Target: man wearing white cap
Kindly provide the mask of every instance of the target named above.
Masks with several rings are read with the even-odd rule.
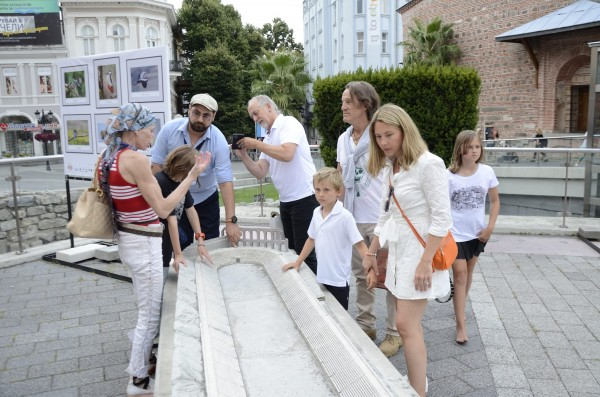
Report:
[[[219,236],[220,212],[217,185],[222,194],[226,217],[226,233],[231,242],[235,247],[241,235],[235,214],[235,199],[233,185],[233,175],[231,166],[229,145],[223,134],[213,123],[218,107],[216,100],[208,94],[204,93],[192,96],[189,106],[188,117],[174,119],[163,126],[157,136],[152,149],[151,157],[153,173],[160,171],[169,152],[179,146],[184,145],[191,145],[198,151],[212,153],[211,165],[201,174],[196,183],[190,189],[194,202],[194,206],[199,217],[202,230],[207,240]],[[186,236],[180,236],[182,250],[196,239],[200,245],[204,236],[196,236],[186,216],[182,216],[180,222],[180,228]]]

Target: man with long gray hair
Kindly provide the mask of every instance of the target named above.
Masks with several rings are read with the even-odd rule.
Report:
[[[382,170],[376,178],[371,176],[367,170],[369,155],[369,147],[376,142],[370,142],[369,129],[372,117],[380,104],[380,98],[373,86],[365,81],[355,81],[347,84],[343,92],[341,109],[343,113],[343,121],[351,125],[338,139],[337,152],[338,170],[342,173],[345,189],[344,200],[344,207],[352,213],[357,223],[358,229],[369,247],[374,236],[374,230],[377,223],[382,192]],[[353,248],[352,265],[352,271],[356,278],[357,302],[358,313],[356,320],[359,325],[372,340],[376,340],[375,318],[374,314],[375,292],[367,288],[367,278],[364,272],[361,258],[357,250]],[[396,314],[395,297],[387,290],[386,300],[387,304],[386,335],[380,346],[381,351],[388,357],[395,354],[403,343],[396,327]]]

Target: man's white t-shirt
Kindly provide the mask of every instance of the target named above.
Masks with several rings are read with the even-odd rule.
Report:
[[[354,192],[355,196],[353,206],[353,215],[357,224],[376,224],[378,220],[382,190],[382,182],[383,168],[375,179],[368,171],[368,165],[369,153],[368,151],[356,161],[355,176],[355,187]],[[343,165],[347,157],[346,148],[344,141],[346,135],[351,135],[353,130],[352,125],[338,138],[337,147],[337,162]],[[364,140],[369,141],[370,137],[367,130],[362,135],[359,143]],[[350,138],[350,145],[354,151],[357,145]]]
[[[492,188],[497,187],[499,183],[493,170],[490,166],[483,164],[478,164],[478,168],[473,175],[466,177],[458,175],[448,171],[449,186],[449,190],[453,225],[451,231],[456,241],[461,242],[469,241],[477,238],[477,235],[486,227],[485,214],[485,207],[488,190]]]
[[[314,194],[313,177],[316,171],[304,129],[301,123],[293,117],[280,115],[276,119],[267,136],[265,137],[264,142],[270,145],[279,146],[285,143],[291,143],[297,145],[296,151],[293,159],[289,162],[285,162],[274,159],[262,152],[259,159],[265,159],[269,164],[269,171],[275,187],[279,194],[279,198],[281,202],[289,202],[301,199]]]
[[[352,214],[344,208],[341,202],[337,201],[330,214],[323,218],[321,205],[315,209],[308,231],[308,236],[315,240],[315,248],[318,264],[316,281],[320,283],[338,287],[345,287],[350,282],[351,268],[352,246],[363,240]]]

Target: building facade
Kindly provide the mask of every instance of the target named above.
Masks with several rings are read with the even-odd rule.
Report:
[[[60,112],[60,99],[56,84],[60,81],[56,63],[58,59],[80,57],[163,45],[167,47],[170,59],[171,95],[176,96],[173,88],[182,70],[177,44],[178,27],[174,7],[165,0],[120,1],[116,0],[62,0],[59,5],[57,0],[28,0],[11,3],[38,3],[52,7],[47,14],[55,14],[60,26],[42,26],[46,21],[36,15],[30,19],[42,33],[49,32],[60,37],[51,44],[32,42],[25,33],[20,40],[0,41],[0,68],[3,80],[0,90],[0,157],[35,156],[45,154],[57,154],[62,152],[60,138],[46,143],[36,140],[36,135],[41,132],[59,135],[62,119]],[[26,19],[18,20],[19,7],[15,7],[12,14],[0,15],[2,19],[22,23],[17,29],[31,29]],[[172,114],[176,113],[177,100],[172,100]]]
[[[590,16],[598,2],[587,0],[535,0],[521,1],[467,0],[412,0],[399,9],[406,30],[415,18],[426,22],[438,16],[446,23],[453,23],[456,42],[464,53],[458,64],[475,68],[479,73],[482,83],[479,103],[480,115],[478,127],[495,126],[498,130],[501,138],[533,136],[535,128],[539,127],[546,133],[570,133],[583,134],[587,127],[590,60],[590,50],[588,43],[600,40],[600,28],[597,21],[581,24],[581,16]],[[525,34],[511,36],[510,32],[520,27],[527,27]],[[556,29],[548,29],[548,23],[557,23]],[[589,11],[581,12],[582,8]]]
[[[402,47],[398,45],[402,38],[402,26],[401,19],[396,10],[403,0],[304,0],[304,53],[308,72],[312,78],[332,76],[344,72],[351,72],[360,68],[390,68],[399,66],[402,61]]]

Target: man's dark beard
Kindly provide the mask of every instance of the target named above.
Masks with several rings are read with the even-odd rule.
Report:
[[[196,127],[196,123],[189,123],[190,127],[194,132],[199,133],[204,133],[208,128],[208,126],[206,126],[203,124],[199,124],[199,127]]]

